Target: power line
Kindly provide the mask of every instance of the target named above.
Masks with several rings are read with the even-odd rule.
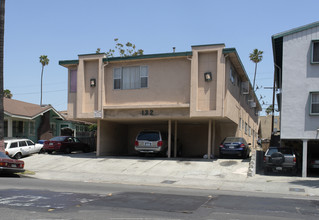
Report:
[[[28,95],[35,94],[39,94],[39,92],[33,92],[31,93],[21,93],[13,94],[13,96],[20,95]],[[49,91],[45,91],[42,93],[51,93],[55,92],[68,91],[65,89],[61,90],[57,90]]]

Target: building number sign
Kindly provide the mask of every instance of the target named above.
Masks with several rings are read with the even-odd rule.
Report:
[[[152,110],[142,110],[142,115],[145,116],[152,115],[150,116],[154,115],[154,111]]]

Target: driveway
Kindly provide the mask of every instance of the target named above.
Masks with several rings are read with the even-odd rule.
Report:
[[[197,160],[191,159],[176,159],[137,157],[96,157],[94,153],[77,153],[68,155],[60,154],[53,155],[45,154],[37,154],[24,158],[25,164],[25,168],[32,175],[38,178],[77,181],[106,182],[135,183],[139,181],[143,183],[156,182],[160,179],[172,181],[179,181],[183,179],[187,179],[196,181],[201,180],[243,180],[247,178],[249,159],[245,160],[239,159],[218,159],[210,161],[202,159]]]

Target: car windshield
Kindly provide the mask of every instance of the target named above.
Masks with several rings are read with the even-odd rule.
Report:
[[[50,141],[63,141],[67,138],[65,137],[53,137],[55,138],[51,138]]]
[[[10,159],[5,153],[0,151],[0,158],[3,158]]]
[[[227,137],[224,141],[224,143],[230,143],[239,142],[243,142],[242,139],[243,138],[233,137]]]
[[[266,154],[271,155],[274,153],[279,152],[283,154],[292,154],[292,149],[288,148],[269,148],[268,153]]]
[[[152,141],[156,141],[160,140],[160,136],[158,132],[140,132],[139,136],[138,134],[137,140],[143,140]]]

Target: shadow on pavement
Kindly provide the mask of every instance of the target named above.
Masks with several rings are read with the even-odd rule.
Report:
[[[292,184],[304,186],[309,187],[315,188],[319,188],[319,180],[297,180],[289,182]]]
[[[19,178],[21,177],[17,174],[4,173],[0,173],[0,178],[3,177],[9,178],[7,177],[12,178]]]

